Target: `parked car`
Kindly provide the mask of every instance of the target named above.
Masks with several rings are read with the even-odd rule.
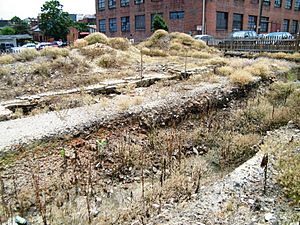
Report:
[[[214,38],[213,36],[209,35],[196,35],[195,34],[194,39],[199,40],[206,41],[204,42],[211,40],[215,39]]]
[[[43,48],[52,46],[53,45],[49,42],[42,42],[36,45],[36,49],[39,50],[43,49]]]
[[[273,32],[268,34],[267,33],[266,38],[274,39],[278,39],[280,40],[283,39],[294,39],[293,35],[288,32]]]
[[[1,43],[0,46],[0,51],[3,52],[10,52],[13,47],[14,49],[14,44],[12,43]]]
[[[35,49],[36,47],[37,46],[33,43],[29,43],[22,45],[21,48],[24,48]]]
[[[250,38],[250,39],[254,38],[258,38],[258,36],[256,32],[254,31],[234,31],[236,32],[232,32],[229,37],[234,39],[238,39],[239,38],[244,39],[242,38],[246,39]]]

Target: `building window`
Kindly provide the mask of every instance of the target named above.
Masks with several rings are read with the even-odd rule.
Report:
[[[282,0],[275,0],[274,5],[274,7],[280,8],[282,4]]]
[[[144,2],[144,0],[136,0],[134,1],[136,5],[141,4],[145,3]]]
[[[109,32],[112,33],[116,32],[117,30],[117,22],[116,18],[110,18],[109,21]]]
[[[271,4],[271,0],[263,0],[263,4],[266,6],[270,6]]]
[[[128,16],[124,17],[121,17],[121,31],[124,32],[130,32],[130,17]]]
[[[98,9],[99,11],[104,10],[105,10],[105,0],[98,0]]]
[[[268,22],[269,18],[267,17],[261,17],[261,27],[260,31],[263,32],[268,32]]]
[[[298,30],[298,20],[293,20],[292,23],[291,33],[296,34]]]
[[[286,0],[285,3],[285,8],[287,9],[291,9],[292,5],[292,0]]]
[[[151,30],[153,30],[153,21],[155,16],[158,15],[162,17],[163,19],[163,13],[154,13],[156,14],[151,14]]]
[[[172,11],[174,12],[170,12],[169,17],[171,20],[182,19],[184,18],[184,11]]]
[[[256,30],[257,22],[257,16],[249,16],[248,19],[248,30],[252,30],[255,31]]]
[[[120,0],[120,3],[121,7],[125,7],[129,6],[129,0]]]
[[[285,19],[283,21],[283,32],[289,32],[289,20]]]
[[[145,30],[145,15],[137,15],[139,16],[135,16],[135,30]]]
[[[99,22],[99,32],[106,33],[106,19],[100,19]]]
[[[228,28],[228,13],[226,12],[217,12],[216,30],[227,30]]]
[[[294,10],[297,11],[299,11],[300,9],[300,0],[295,0],[295,6]]]
[[[237,31],[242,30],[243,26],[243,16],[242,14],[238,14],[234,13],[233,16],[233,31]]]
[[[108,7],[109,9],[113,9],[116,8],[116,0],[108,0]]]

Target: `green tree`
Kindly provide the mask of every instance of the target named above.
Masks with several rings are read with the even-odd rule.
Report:
[[[161,15],[156,14],[153,19],[153,23],[152,24],[154,31],[159,30],[157,29],[162,29],[168,31],[168,27],[166,23],[162,17]]]
[[[28,23],[24,20],[21,20],[19,17],[15,16],[9,21],[11,21],[12,27],[15,31],[15,34],[29,34],[29,32],[30,28]]]
[[[73,25],[72,26],[76,28],[79,32],[87,32],[89,31],[88,24],[83,22],[73,22]]]
[[[50,36],[56,39],[56,40],[60,39],[64,39],[65,40],[67,35],[69,31],[69,27],[73,24],[70,18],[68,13],[62,10],[62,6],[59,1],[55,0],[51,0],[46,2],[45,3],[41,8],[42,13],[41,14],[40,24],[39,26],[41,30],[46,36]]]
[[[5,27],[1,30],[1,34],[4,35],[11,35],[15,34],[15,30],[12,28],[7,26]]]

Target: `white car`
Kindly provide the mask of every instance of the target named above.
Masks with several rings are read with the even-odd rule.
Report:
[[[36,47],[37,46],[33,43],[28,43],[20,47],[24,48],[35,49]]]

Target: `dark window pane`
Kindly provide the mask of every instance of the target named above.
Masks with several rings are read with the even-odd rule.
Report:
[[[217,30],[227,30],[228,28],[228,13],[226,12],[217,12],[217,16],[216,27]]]
[[[105,10],[105,0],[98,0],[98,9],[99,11],[104,10]]]
[[[116,32],[117,30],[117,22],[116,18],[110,18],[109,21],[109,32],[112,33]]]
[[[116,0],[108,0],[108,8],[111,9],[116,8]]]
[[[292,5],[292,0],[286,0],[285,3],[285,8],[287,9],[291,9]]]
[[[126,17],[121,17],[121,31],[124,32],[129,32],[130,30],[130,17],[128,16]]]
[[[257,16],[249,16],[248,19],[248,30],[252,30],[255,31],[256,30],[257,22]]]
[[[292,22],[292,26],[291,31],[293,34],[297,33],[298,29],[298,20],[293,20]]]
[[[184,11],[173,11],[172,13],[171,11],[169,17],[171,20],[182,19],[184,18]]]
[[[123,7],[129,6],[129,0],[120,0],[120,4],[122,8]]]
[[[295,5],[294,9],[295,11],[299,11],[300,9],[300,0],[295,0]]]
[[[279,8],[279,6],[280,8],[282,4],[282,0],[275,0],[274,5],[274,6]]]
[[[235,14],[234,12],[233,17],[233,30],[236,31],[242,30],[243,26],[243,15],[241,14]]]
[[[139,16],[135,16],[135,29],[138,30],[145,30],[145,15],[137,15]]]
[[[135,0],[135,4],[143,4],[144,2],[144,0]]]
[[[283,21],[283,30],[281,31],[288,32],[289,32],[289,20],[285,19]]]
[[[99,22],[99,32],[106,33],[106,20],[104,19],[100,19]]]
[[[269,18],[267,17],[261,17],[261,27],[260,31],[263,32],[268,32],[268,22]]]

